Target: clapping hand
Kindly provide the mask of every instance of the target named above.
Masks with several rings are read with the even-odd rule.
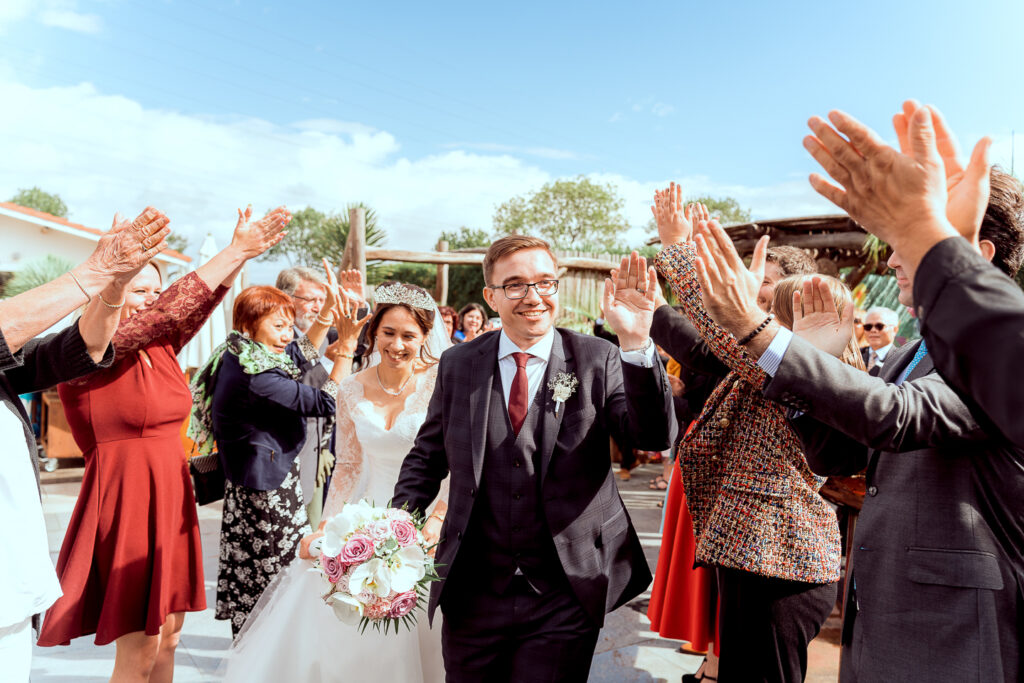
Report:
[[[659,239],[663,246],[667,246],[688,241],[692,238],[694,221],[702,217],[706,219],[707,209],[702,205],[689,204],[684,207],[682,200],[681,187],[672,181],[669,188],[655,192],[654,204],[651,208],[658,228]],[[703,208],[703,214],[698,212]]]
[[[934,125],[936,146],[944,167],[948,197],[945,216],[957,231],[972,243],[976,243],[982,219],[986,209],[986,204],[977,200],[981,197],[988,197],[990,177],[987,155],[991,141],[984,137],[975,147],[967,167],[962,164],[958,142],[937,108],[928,104]],[[912,154],[909,132],[910,122],[921,105],[913,99],[903,103],[903,111],[893,116],[893,123],[902,155]]]
[[[763,281],[769,239],[767,235],[760,238],[755,247],[749,270],[744,264],[730,238],[717,220],[700,220],[695,240],[697,255],[695,266],[704,307],[718,325],[738,338],[745,336],[764,321],[766,314],[757,304],[758,292]]]
[[[804,146],[840,187],[813,173],[809,180],[815,190],[844,210],[867,230],[890,244],[901,256],[905,269],[911,277],[924,254],[937,242],[959,234],[947,218],[947,206],[950,195],[947,185],[947,169],[938,147],[936,127],[931,108],[921,106],[910,115],[904,137],[908,152],[902,153],[885,144],[874,131],[845,113],[834,111],[829,114],[830,123],[818,117],[812,117],[808,124],[815,135],[804,138]],[[982,139],[975,148],[972,161],[961,180],[953,184],[955,195],[954,214],[960,222],[983,213],[988,200],[988,139]],[[979,181],[983,174],[987,182]]]
[[[119,214],[115,214],[111,229],[100,237],[96,249],[86,262],[87,266],[99,273],[115,276],[118,280],[129,281],[136,274],[154,257],[168,246],[165,238],[170,233],[169,220],[163,213],[152,207],[148,207],[132,221],[122,220]]]
[[[608,322],[618,335],[621,348],[626,351],[639,349],[647,343],[655,309],[655,290],[658,286],[656,271],[654,267],[647,267],[645,258],[635,251],[629,256],[623,258],[614,278],[606,278],[603,302],[603,308]]]
[[[369,312],[361,318],[356,318],[359,309],[365,302],[349,288],[355,288],[353,273],[358,281],[358,290],[362,290],[362,280],[360,272],[349,270],[341,272],[344,289],[339,283],[329,261],[325,258],[322,263],[327,274],[328,286],[327,302],[324,310],[329,310],[333,316],[335,326],[338,332],[338,340],[328,347],[327,354],[350,353],[355,351],[360,331],[370,318]]]
[[[826,283],[817,277],[804,281],[802,290],[793,291],[793,333],[809,342],[819,349],[837,357],[841,358],[853,335],[854,304],[848,301],[841,315],[837,310],[834,296]]]
[[[262,254],[280,242],[287,234],[284,230],[291,218],[291,214],[283,205],[270,211],[263,217],[255,221],[251,221],[252,209],[251,205],[244,210],[238,208],[238,219],[231,242],[232,246],[240,250],[246,259],[251,259]]]

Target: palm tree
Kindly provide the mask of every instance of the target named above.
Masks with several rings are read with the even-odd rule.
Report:
[[[7,282],[3,288],[3,297],[12,297],[49,282],[69,271],[74,267],[73,263],[57,256],[47,255],[29,262]]]

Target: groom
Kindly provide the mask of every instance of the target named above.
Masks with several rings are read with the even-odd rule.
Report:
[[[436,555],[441,581],[432,585],[428,615],[440,604],[444,616],[442,643],[448,681],[586,681],[603,616],[644,591],[652,580],[641,546],[617,489],[610,465],[610,436],[648,450],[664,450],[675,437],[670,387],[649,336],[654,306],[655,274],[636,253],[623,261],[615,280],[606,280],[604,302],[607,319],[618,334],[621,350],[603,340],[552,327],[558,312],[557,262],[547,243],[535,237],[512,235],[492,243],[484,259],[485,300],[501,317],[502,330],[452,348],[443,355],[427,417],[399,475],[392,504],[424,511],[437,494],[442,481],[450,472],[450,495]]]

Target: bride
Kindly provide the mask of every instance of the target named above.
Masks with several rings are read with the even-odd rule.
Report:
[[[367,325],[369,366],[341,382],[337,399],[336,465],[323,515],[324,520],[338,513],[346,501],[365,499],[381,506],[389,501],[402,464],[424,420],[434,386],[440,354],[449,344],[442,319],[430,295],[415,285],[392,283],[378,286],[374,296],[377,306]],[[363,632],[338,620],[322,598],[329,585],[313,567],[307,548],[320,532],[304,539],[302,552],[263,594],[229,652],[224,671],[226,681],[277,681],[344,682],[392,680],[413,683],[441,683],[444,679],[439,618],[430,628],[422,611],[415,628],[385,635],[370,626]],[[365,319],[356,321],[342,313],[338,326],[343,348],[353,349]],[[443,488],[425,531],[437,529],[446,509],[447,490]]]

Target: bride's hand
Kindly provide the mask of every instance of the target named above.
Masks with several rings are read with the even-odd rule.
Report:
[[[299,557],[306,560],[312,560],[316,558],[310,553],[310,547],[313,542],[325,535],[323,530],[326,524],[326,520],[322,520],[317,531],[302,538],[300,542]]]

